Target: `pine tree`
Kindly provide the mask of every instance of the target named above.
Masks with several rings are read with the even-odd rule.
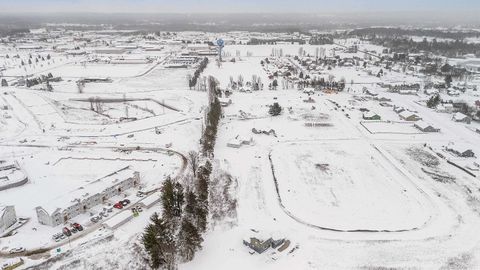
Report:
[[[199,231],[204,232],[207,226],[207,218],[209,210],[208,207],[209,185],[209,181],[210,175],[212,171],[212,164],[207,160],[205,164],[199,167],[197,178],[196,186],[198,195],[197,200],[197,206],[195,210],[195,224]]]
[[[203,203],[199,203],[196,209],[195,214],[195,222],[196,226],[200,232],[205,232],[207,227],[208,205],[208,201],[207,201]]]
[[[272,82],[272,86],[274,90],[275,88],[275,91],[278,86],[278,83],[276,79]]]
[[[177,182],[177,183],[174,184],[174,192],[173,203],[174,201],[173,213],[175,217],[181,217],[183,205],[185,200],[184,195],[183,188],[181,184]]]
[[[181,228],[179,232],[178,239],[178,248],[179,254],[185,262],[193,259],[194,255],[197,250],[201,249],[201,243],[204,241],[197,229],[189,220],[184,218],[182,221]]]
[[[436,108],[441,101],[439,94],[437,94],[433,96],[427,101],[427,107],[430,108]]]
[[[46,83],[47,92],[48,91],[52,92],[53,90],[53,88],[49,82],[48,80]]]
[[[165,267],[168,269],[175,269],[175,256],[176,244],[174,240],[174,236],[172,228],[170,224],[164,220],[159,218],[158,214],[154,213],[151,218],[152,223],[147,226],[143,235],[142,236],[142,241],[147,252],[150,256],[150,260],[152,268],[157,269],[160,267]]]
[[[8,85],[8,83],[4,77],[1,81],[1,86],[3,87],[7,87]]]
[[[193,191],[188,191],[186,195],[186,202],[184,210],[184,218],[192,222],[196,222],[196,211],[198,207],[197,197]]]
[[[161,192],[161,196],[163,207],[163,213],[162,215],[164,219],[171,220],[174,216],[174,204],[175,206],[174,199],[174,185],[169,176],[164,182],[162,185]]]
[[[269,114],[272,116],[277,116],[281,114],[282,108],[276,101],[271,107],[270,105]]]
[[[451,75],[447,75],[445,78],[445,82],[447,87],[450,87],[452,82],[452,77]]]

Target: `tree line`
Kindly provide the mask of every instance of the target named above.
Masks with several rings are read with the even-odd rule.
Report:
[[[193,77],[189,78],[189,86],[190,88],[194,87],[197,83],[197,81],[200,75],[204,70],[207,66],[209,61],[207,57],[205,57],[200,63],[197,69],[194,73]]]
[[[208,223],[210,179],[213,168],[208,157],[212,156],[221,114],[221,107],[216,94],[207,114],[206,125],[202,135],[202,157],[195,151],[190,151],[187,158],[192,171],[193,181],[191,185],[181,183],[168,177],[163,183],[161,189],[161,198],[163,209],[161,216],[156,213],[150,218],[150,224],[146,227],[142,237],[143,244],[149,256],[150,266],[155,269],[163,269],[172,270],[177,268],[178,263],[191,261],[194,257],[195,253],[202,248],[203,239],[202,234],[206,231]],[[210,86],[212,91],[216,93],[216,84],[211,82]],[[206,161],[201,163],[202,159]]]

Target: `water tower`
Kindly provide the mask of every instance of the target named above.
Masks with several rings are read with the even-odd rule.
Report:
[[[221,39],[217,39],[216,43],[218,47],[218,61],[221,62],[222,60],[222,50],[225,44],[224,45],[224,40],[220,38]]]

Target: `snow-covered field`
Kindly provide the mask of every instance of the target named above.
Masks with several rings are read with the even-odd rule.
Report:
[[[379,153],[372,146],[360,141],[333,141],[328,143],[303,144],[292,143],[275,147],[271,154],[280,196],[283,206],[289,213],[303,222],[327,229],[342,231],[406,231],[421,228],[428,222],[430,207],[428,200],[402,175]]]
[[[343,48],[359,42],[355,39],[335,40],[338,45],[227,45],[223,62],[219,67],[212,56],[202,76],[214,76],[223,90],[240,77],[249,83],[255,75],[262,80],[263,90],[250,92],[232,91],[231,103],[224,107],[216,141],[214,165],[231,174],[237,185],[230,191],[238,202],[236,216],[227,221],[217,220],[211,222],[201,249],[192,261],[178,266],[184,270],[240,269],[478,269],[480,265],[480,188],[478,172],[474,176],[448,163],[453,162],[462,166],[472,164],[479,159],[458,157],[445,150],[445,146],[462,145],[480,155],[478,121],[469,124],[454,122],[450,114],[437,112],[424,106],[425,95],[404,95],[388,92],[376,83],[418,83],[424,80],[414,72],[386,71],[382,77],[376,76],[381,67],[339,66],[312,71],[302,70],[307,75],[346,81],[346,90],[341,93],[317,91],[310,95],[288,86],[287,79],[279,78],[278,90],[268,90],[273,71],[293,62],[300,49],[313,56],[319,48],[325,49],[326,56],[355,57],[364,60],[364,53],[346,53]],[[8,76],[36,75],[48,73],[63,77],[62,81],[52,83],[52,92],[17,86],[2,87],[0,122],[0,160],[16,160],[29,179],[26,185],[0,192],[0,205],[15,205],[17,216],[31,219],[13,235],[0,240],[0,260],[7,257],[9,249],[22,246],[34,252],[46,247],[46,252],[26,257],[26,265],[43,269],[147,269],[139,238],[152,213],[162,211],[159,202],[118,228],[110,230],[92,222],[91,217],[122,198],[140,201],[136,194],[138,190],[156,191],[167,176],[183,175],[188,168],[185,157],[190,150],[198,150],[207,100],[206,92],[189,89],[187,78],[195,72],[195,68],[167,68],[163,65],[171,55],[179,55],[185,47],[165,45],[171,52],[134,52],[141,56],[151,55],[157,57],[151,64],[80,64],[87,56],[66,57],[63,53],[51,52],[51,60],[34,60],[48,54],[32,51],[33,64],[28,64],[29,53],[1,46],[1,54],[8,53],[10,58],[2,58]],[[129,190],[109,202],[97,206],[74,220],[86,226],[85,232],[71,241],[56,243],[50,237],[64,226],[49,227],[38,223],[35,209],[126,166],[140,172],[142,187]],[[365,93],[364,87],[395,105],[414,111],[425,121],[441,130],[437,133],[425,133],[413,127],[413,123],[401,121],[397,113]],[[262,254],[254,254],[241,242],[249,237],[270,238],[285,238],[291,241],[290,247],[282,252],[272,249]],[[111,78],[110,82],[86,83],[80,92],[76,82],[84,77]],[[382,121],[364,121],[363,108],[381,115]],[[384,48],[363,42],[358,44],[360,49],[380,54]],[[275,101],[283,108],[280,115],[272,117],[268,109]],[[272,50],[282,50],[283,57],[271,57]],[[232,147],[231,141],[244,140],[249,143]],[[116,208],[109,218],[125,213]],[[465,93],[465,98],[474,102],[474,94]],[[272,61],[262,67],[261,62],[268,57]],[[109,100],[100,104],[87,100]],[[17,79],[8,77],[9,84]],[[259,134],[251,129],[266,131]]]

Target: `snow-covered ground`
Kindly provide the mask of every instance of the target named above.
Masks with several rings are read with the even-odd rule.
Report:
[[[342,78],[347,82],[346,91],[339,93],[316,92],[310,96],[294,88],[269,90],[271,70],[290,62],[300,49],[313,56],[318,48],[324,48],[327,56],[355,57],[364,58],[364,53],[346,53],[343,48],[359,40],[335,40],[338,45],[234,45],[225,47],[225,61],[218,67],[213,58],[201,76],[216,76],[222,89],[241,76],[247,83],[254,75],[262,80],[264,90],[249,92],[233,91],[230,104],[224,108],[215,149],[215,164],[236,178],[237,217],[233,220],[211,223],[201,250],[191,262],[179,265],[180,269],[437,269],[476,269],[480,267],[480,237],[477,232],[480,225],[480,188],[478,172],[475,177],[452,165],[448,161],[465,166],[479,159],[457,157],[444,150],[444,146],[461,145],[480,155],[478,123],[469,124],[453,122],[450,114],[437,112],[424,106],[425,95],[404,95],[388,92],[376,83],[419,83],[423,81],[418,74],[389,71],[382,77],[376,76],[381,67],[338,66],[314,71],[311,76]],[[157,204],[117,229],[106,229],[91,222],[89,213],[74,219],[87,227],[85,233],[70,242],[55,243],[50,237],[64,226],[52,228],[38,223],[34,209],[127,165],[139,171],[143,190],[156,190],[167,176],[182,174],[187,165],[182,157],[191,150],[198,150],[207,98],[204,92],[189,89],[187,78],[194,73],[194,68],[170,69],[163,65],[170,55],[180,53],[181,46],[167,46],[171,51],[135,53],[157,57],[151,64],[120,65],[93,63],[81,64],[85,56],[68,57],[51,51],[51,64],[28,65],[29,54],[15,49],[2,47],[2,54],[8,53],[10,58],[1,60],[9,67],[4,73],[13,76],[50,72],[64,80],[52,83],[53,91],[49,92],[14,86],[2,88],[0,105],[8,107],[0,114],[0,160],[17,160],[30,181],[23,186],[0,192],[0,205],[15,205],[18,216],[31,219],[12,236],[0,239],[0,254],[6,256],[10,248],[22,246],[30,250],[48,248],[47,252],[26,257],[26,266],[35,266],[41,269],[146,269],[139,237],[153,211],[161,212],[161,205]],[[414,111],[426,122],[441,130],[437,133],[424,133],[399,118],[398,114],[363,92],[364,87],[395,105]],[[251,237],[288,239],[292,243],[284,252],[271,249],[262,254],[251,254],[242,241]],[[88,83],[79,91],[76,81],[82,77],[111,78],[111,82]],[[379,114],[382,121],[364,121],[362,107]],[[384,48],[366,43],[358,43],[360,49],[380,54]],[[267,112],[275,101],[283,108],[281,115],[273,117]],[[113,103],[104,103],[93,111],[89,99],[113,99]],[[136,188],[111,201],[127,197],[137,202]],[[239,139],[251,142],[237,148],[227,144]],[[272,49],[281,50],[284,57],[271,57]],[[95,215],[109,205],[100,205],[90,211]],[[274,130],[275,134],[255,134],[252,129],[265,131]],[[262,67],[260,62],[269,56],[273,62]],[[115,209],[109,218],[120,215],[122,211]],[[468,93],[464,96],[472,101],[476,98]],[[130,121],[119,120],[130,117],[138,118]]]

